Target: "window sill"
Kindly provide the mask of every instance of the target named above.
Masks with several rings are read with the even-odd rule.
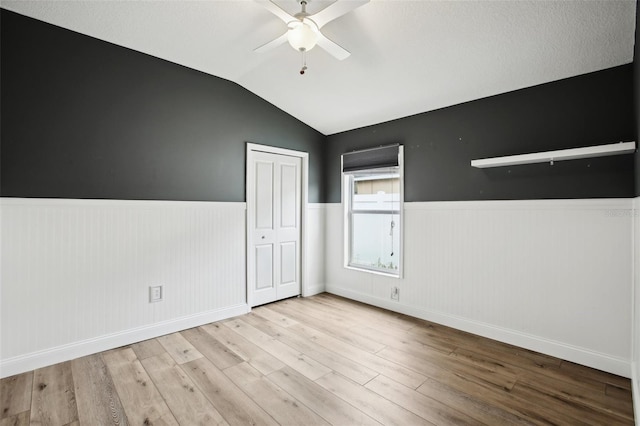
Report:
[[[364,267],[360,267],[351,265],[345,265],[344,268],[347,269],[355,271],[369,273],[381,276],[385,276],[386,277],[399,279],[401,278],[401,274],[400,273],[396,274],[388,273],[381,271],[370,269]]]

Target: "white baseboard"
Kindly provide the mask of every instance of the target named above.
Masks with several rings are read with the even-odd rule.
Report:
[[[635,422],[636,426],[640,426],[640,373],[639,369],[640,367],[635,361],[631,365],[631,369],[632,393],[634,410],[635,418]]]
[[[6,377],[88,355],[112,349],[194,327],[248,313],[250,310],[248,304],[244,304],[215,310],[157,323],[129,330],[69,344],[0,361],[0,378]]]
[[[538,352],[628,378],[632,375],[630,361],[578,347],[512,330],[507,329],[476,321],[426,309],[379,298],[357,292],[327,283],[326,290],[327,292],[400,313],[433,322],[495,340]]]

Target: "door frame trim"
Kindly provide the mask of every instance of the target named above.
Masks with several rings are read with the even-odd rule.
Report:
[[[307,283],[307,266],[306,268],[307,255],[306,242],[307,244],[306,227],[308,200],[308,171],[309,167],[308,160],[309,154],[305,152],[246,142],[246,205],[247,207],[245,219],[246,241],[246,298],[249,309],[251,309],[253,302],[253,288],[255,277],[255,268],[254,255],[251,249],[254,243],[253,236],[253,232],[249,229],[250,225],[249,219],[255,211],[255,201],[254,171],[251,167],[255,152],[259,152],[282,155],[301,158],[302,166],[301,197],[300,250],[300,290],[303,297],[310,293],[306,287]]]

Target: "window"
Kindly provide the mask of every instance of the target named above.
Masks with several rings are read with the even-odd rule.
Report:
[[[403,182],[402,177],[402,146],[395,145],[390,147],[377,148],[373,150],[360,151],[343,155],[343,199],[345,214],[345,267],[388,274],[395,276],[401,276]],[[372,152],[386,149],[386,152]],[[384,161],[380,157],[387,157]]]

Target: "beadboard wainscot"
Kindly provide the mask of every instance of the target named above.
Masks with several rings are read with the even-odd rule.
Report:
[[[248,312],[246,297],[245,227],[246,205],[242,202],[199,202],[1,198],[1,205],[1,353],[0,373],[2,377],[135,342]],[[149,286],[163,285],[163,302],[149,303]]]
[[[632,371],[632,383],[634,404],[634,408],[636,423],[640,425],[640,197],[634,198],[633,223],[634,245],[633,247],[634,270],[633,311],[632,342],[633,348]]]
[[[325,260],[326,208],[327,205],[322,203],[308,203],[306,211],[306,231],[305,236],[306,258],[304,262],[306,269],[302,290],[302,295],[306,297],[321,293],[325,291],[325,268],[326,264]]]
[[[427,202],[404,203],[404,278],[398,279],[343,268],[343,213],[341,204],[334,203],[327,207],[327,291],[332,293],[470,332],[627,377],[631,376],[631,346],[633,259],[631,248],[633,243],[632,199],[561,199],[555,200]],[[399,287],[399,302],[390,299],[392,285]]]

